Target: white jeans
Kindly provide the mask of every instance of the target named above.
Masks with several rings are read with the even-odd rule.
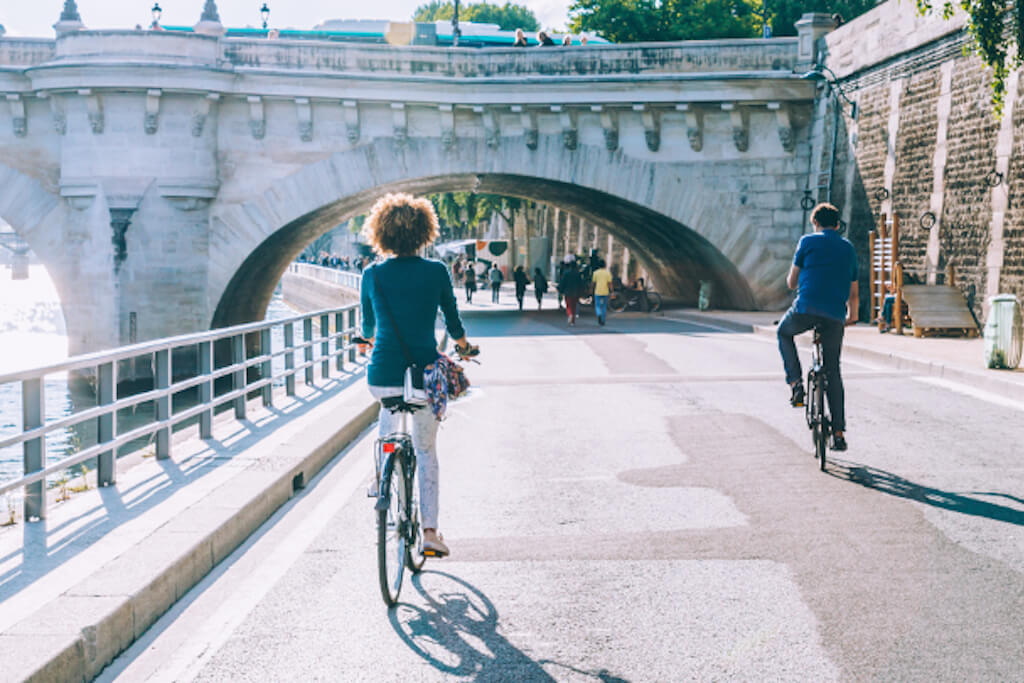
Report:
[[[436,446],[436,440],[439,423],[427,405],[412,413],[409,419],[411,423],[411,436],[417,460],[417,475],[419,482],[420,509],[423,529],[438,529],[439,499],[439,467]],[[394,432],[400,427],[401,417],[382,406],[379,413],[379,435],[383,437]],[[369,386],[370,393],[377,399],[403,395],[402,387]]]

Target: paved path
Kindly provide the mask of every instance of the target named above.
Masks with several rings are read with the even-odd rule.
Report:
[[[483,349],[483,365],[469,369],[479,395],[455,407],[441,431],[442,527],[453,550],[453,558],[432,562],[403,588],[403,605],[388,613],[376,587],[371,502],[362,494],[370,472],[371,435],[357,443],[107,670],[102,680],[383,681],[956,680],[1020,680],[1024,649],[1024,464],[1020,459],[1024,405],[950,383],[847,362],[850,451],[824,474],[817,471],[802,415],[788,407],[774,343],[758,335],[725,333],[686,322],[616,315],[605,329],[586,319],[570,330],[556,313],[469,313],[468,328]]]

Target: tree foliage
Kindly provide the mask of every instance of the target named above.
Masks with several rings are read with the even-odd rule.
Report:
[[[876,0],[768,0],[767,5],[773,36],[796,36],[795,24],[803,14],[815,12],[840,15],[844,21],[848,21],[873,8],[878,4]]]
[[[614,42],[633,42],[751,37],[759,34],[761,20],[754,10],[760,10],[761,0],[574,0],[570,7],[570,29],[574,32],[593,31]]]
[[[518,198],[499,195],[467,192],[449,192],[432,195],[429,197],[435,208],[443,229],[449,238],[464,238],[472,232],[473,228],[482,222],[489,221],[493,214],[499,214],[509,225],[513,224],[516,213],[524,207],[524,201]]]
[[[967,13],[967,29],[972,39],[975,50],[985,64],[992,69],[992,96],[995,115],[1001,119],[1007,80],[1011,71],[1021,65],[1021,49],[1024,44],[1024,3],[1007,0],[945,0],[917,0],[918,11],[921,15],[939,12],[946,20],[951,19],[958,7]]]
[[[502,5],[479,2],[478,3],[460,4],[460,21],[497,24],[503,30],[513,30],[520,27],[525,31],[535,31],[539,29],[539,23],[533,12],[525,6],[506,2]],[[450,0],[432,0],[416,8],[412,20],[420,22],[442,21],[451,20],[454,14],[454,3]]]

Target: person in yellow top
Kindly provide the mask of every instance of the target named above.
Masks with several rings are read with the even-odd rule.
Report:
[[[592,281],[594,284],[594,293],[595,311],[599,324],[603,326],[605,324],[607,313],[608,299],[611,293],[611,285],[613,278],[610,272],[605,266],[605,262],[599,259],[596,264],[597,268],[592,275]]]

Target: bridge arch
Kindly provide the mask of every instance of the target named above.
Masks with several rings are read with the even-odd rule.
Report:
[[[719,306],[741,309],[778,306],[786,295],[780,288],[789,259],[767,251],[757,240],[757,212],[745,205],[747,198],[696,165],[662,164],[609,151],[602,145],[584,145],[568,154],[559,135],[541,136],[537,150],[529,150],[520,138],[504,138],[495,149],[480,139],[459,140],[454,149],[444,149],[439,140],[410,138],[403,143],[385,137],[305,166],[247,202],[211,206],[211,245],[219,255],[209,271],[211,325],[219,327],[260,318],[282,273],[308,243],[346,219],[363,212],[385,191],[404,191],[416,194],[469,190],[529,198],[558,206],[608,231],[641,257],[667,294],[694,302],[700,279],[714,281]],[[743,173],[742,165],[725,172]]]

